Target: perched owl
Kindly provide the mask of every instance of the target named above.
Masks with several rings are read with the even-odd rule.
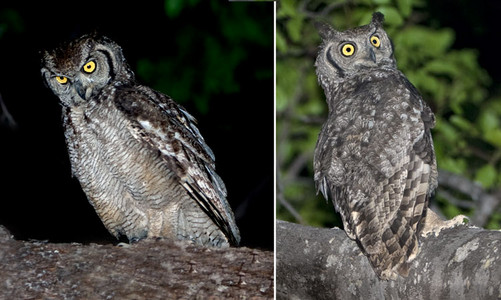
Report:
[[[86,35],[61,47],[43,54],[41,73],[48,86],[59,98],[62,105],[63,123],[73,173],[78,179],[89,201],[110,233],[116,237],[126,236],[130,242],[149,237],[164,237],[191,240],[197,244],[221,247],[239,244],[240,238],[233,213],[226,199],[227,192],[224,183],[215,171],[214,154],[206,144],[197,127],[193,116],[167,96],[137,83],[123,55],[121,48],[108,38],[95,35]]]
[[[325,24],[317,24],[322,41],[315,65],[318,81],[324,90],[329,110],[328,118],[320,132],[314,155],[314,178],[317,190],[327,199],[332,199],[335,209],[340,213],[347,236],[356,241],[381,279],[396,279],[398,274],[407,277],[410,263],[418,252],[418,235],[425,217],[428,202],[437,186],[437,170],[430,128],[434,127],[434,115],[416,89],[396,67],[392,43],[382,26],[384,15],[374,12],[371,24],[340,32]]]

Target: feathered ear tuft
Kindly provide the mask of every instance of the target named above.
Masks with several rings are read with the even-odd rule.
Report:
[[[332,26],[326,23],[322,22],[315,22],[314,25],[317,30],[318,30],[319,34],[323,40],[329,39],[330,38],[336,34],[337,32]]]
[[[384,21],[384,16],[383,14],[379,12],[374,12],[372,18],[371,24],[372,23],[378,26],[382,26]]]

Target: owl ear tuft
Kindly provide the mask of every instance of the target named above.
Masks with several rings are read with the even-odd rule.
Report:
[[[317,30],[318,30],[320,37],[321,35],[322,40],[325,40],[330,38],[334,36],[337,32],[332,26],[326,23],[322,22],[314,22],[314,25]]]
[[[374,12],[372,18],[371,24],[372,23],[378,26],[382,26],[384,21],[384,16],[383,14],[379,12]]]

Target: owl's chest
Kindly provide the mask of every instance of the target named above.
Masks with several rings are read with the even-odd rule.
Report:
[[[90,141],[113,142],[113,144],[121,144],[123,140],[129,139],[132,135],[128,131],[125,117],[121,113],[121,112],[107,104],[100,104],[81,111],[77,109],[73,110],[71,119],[78,132],[84,137]]]
[[[66,136],[71,160],[75,172],[77,176],[83,172],[92,172],[94,168],[99,168],[104,165],[111,166],[120,165],[121,162],[129,162],[134,160],[134,153],[139,156],[141,149],[140,143],[135,139],[127,128],[128,124],[126,118],[122,116],[120,111],[114,109],[108,105],[99,105],[85,109],[73,108],[65,119]]]
[[[177,180],[173,173],[161,158],[159,151],[152,148],[145,142],[133,136],[131,121],[117,109],[105,105],[97,106],[93,109],[81,110],[73,110],[65,123],[67,140],[73,172],[80,182],[86,193],[94,195],[96,199],[107,199],[102,197],[102,193],[107,192],[109,186],[113,186],[114,193],[119,194],[126,190],[129,196],[142,205],[143,209],[162,206],[169,201],[170,194],[176,194],[180,200],[184,192],[181,186],[176,184]],[[171,192],[167,193],[167,187]]]

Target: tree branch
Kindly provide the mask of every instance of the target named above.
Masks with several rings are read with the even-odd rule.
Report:
[[[500,293],[501,271],[501,259],[499,254],[501,249],[501,231],[490,231],[473,227],[461,226],[442,230],[438,236],[429,236],[420,240],[420,252],[412,264],[408,278],[399,277],[396,281],[379,281],[366,258],[359,249],[356,243],[348,238],[343,230],[338,229],[316,228],[281,221],[277,221],[276,246],[277,299],[496,299]]]
[[[471,221],[472,224],[478,226],[483,226],[488,222],[489,218],[498,206],[500,205],[501,191],[497,191],[493,193],[487,193],[482,187],[482,186],[462,176],[442,170],[439,171],[438,181],[440,186],[452,189],[469,196],[475,204],[475,209]]]
[[[193,299],[208,299],[237,298],[272,299],[274,290],[273,281],[273,253],[249,248],[234,248],[222,249],[199,247],[185,242],[164,240],[145,240],[138,243],[121,247],[110,245],[57,244],[38,242],[19,241],[12,239],[6,229],[0,226],[0,299]]]

